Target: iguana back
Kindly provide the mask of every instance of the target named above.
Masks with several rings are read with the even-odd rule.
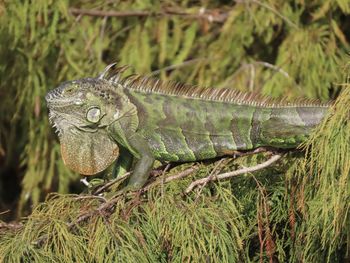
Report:
[[[126,88],[124,91],[132,102],[136,106],[139,123],[138,130],[147,140],[156,159],[168,161],[191,161],[207,159],[230,154],[237,150],[248,150],[263,146],[267,146],[279,148],[294,148],[304,141],[316,125],[320,122],[327,110],[326,105],[290,105],[268,104],[262,105],[245,102],[240,104],[235,101],[222,101],[181,96],[173,94],[148,93],[143,90]]]

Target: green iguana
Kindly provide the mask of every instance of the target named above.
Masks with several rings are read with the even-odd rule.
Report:
[[[80,174],[91,175],[103,171],[118,158],[120,146],[126,148],[137,160],[128,186],[133,189],[141,188],[146,181],[155,160],[173,162],[186,162],[203,160],[232,154],[236,151],[254,149],[259,147],[294,148],[306,139],[314,127],[319,124],[325,115],[330,104],[325,104],[309,101],[301,101],[294,103],[284,103],[268,98],[229,89],[215,89],[194,87],[189,85],[163,81],[153,78],[136,75],[121,77],[127,67],[117,67],[115,63],[110,65],[97,77],[64,82],[46,95],[50,121],[57,130],[61,146],[62,157],[66,165]]]

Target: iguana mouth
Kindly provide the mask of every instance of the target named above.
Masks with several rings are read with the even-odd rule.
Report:
[[[61,113],[58,113],[51,109],[49,112],[49,121],[52,126],[55,130],[55,133],[60,137],[62,136],[64,132],[68,130],[70,127],[74,127],[74,128],[78,129],[80,128],[70,122],[68,118],[65,118],[65,114]]]
[[[84,132],[93,133],[97,132],[100,128],[104,128],[107,126],[103,125],[95,124],[90,124],[82,123],[79,118],[75,118],[67,114],[62,113],[58,113],[55,111],[51,109],[49,112],[49,121],[51,125],[55,130],[55,133],[59,136],[57,137],[61,138],[63,134],[69,130],[70,133],[74,133],[74,135],[79,135],[80,132]],[[69,116],[69,118],[65,118],[65,115]],[[76,121],[78,125],[74,124]]]

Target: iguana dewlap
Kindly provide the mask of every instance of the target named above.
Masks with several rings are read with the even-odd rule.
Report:
[[[294,148],[306,139],[314,127],[320,123],[327,111],[329,105],[305,101],[297,103],[283,103],[230,89],[220,89],[200,88],[178,83],[166,82],[151,78],[134,75],[127,77],[120,76],[126,67],[117,68],[115,63],[108,66],[100,76],[65,82],[46,95],[50,121],[57,130],[61,146],[62,157],[66,165],[77,172],[86,175],[95,174],[105,169],[118,158],[120,145],[124,147],[138,160],[128,185],[134,188],[143,187],[155,160],[174,162],[198,161],[231,154],[238,150],[247,150],[265,146],[279,148]]]

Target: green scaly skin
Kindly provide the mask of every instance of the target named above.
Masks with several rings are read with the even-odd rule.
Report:
[[[61,145],[63,159],[67,166],[84,175],[95,174],[105,169],[118,158],[120,145],[138,159],[128,185],[132,189],[137,189],[143,186],[147,180],[154,161],[183,162],[203,160],[232,154],[236,151],[254,149],[259,147],[294,148],[307,139],[310,132],[323,120],[329,105],[307,103],[297,104],[266,103],[252,100],[245,100],[241,93],[237,98],[227,99],[222,95],[191,95],[191,90],[178,84],[171,85],[146,78],[134,76],[121,79],[121,74],[126,67],[116,68],[112,63],[98,78],[90,78],[66,82],[48,93],[46,98],[50,113],[50,120],[57,129]]]

